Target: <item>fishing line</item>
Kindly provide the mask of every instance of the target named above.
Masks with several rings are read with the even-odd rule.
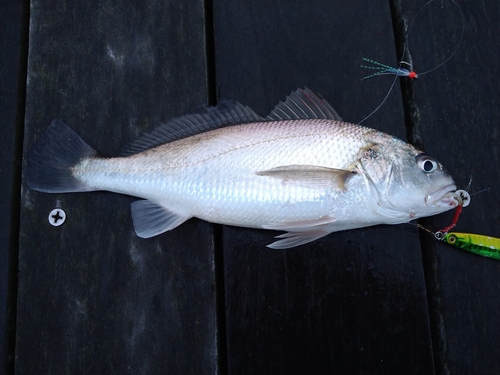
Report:
[[[392,91],[393,88],[397,80],[398,76],[396,74],[391,85],[387,93],[382,101],[373,111],[360,121],[357,123],[359,124],[363,123],[366,120],[379,110],[383,105],[386,101]]]
[[[450,2],[457,7],[462,21],[462,30],[459,41],[451,54],[443,61],[431,69],[417,74],[414,70],[411,62],[400,61],[396,68],[366,58],[362,58],[364,61],[372,64],[372,66],[362,65],[360,66],[367,69],[377,70],[375,73],[362,78],[362,80],[381,75],[395,75],[394,79],[386,95],[382,101],[373,111],[360,121],[357,123],[360,124],[366,120],[379,110],[388,98],[396,82],[398,77],[407,77],[412,80],[431,72],[445,65],[456,53],[460,47],[465,33],[465,17],[459,5],[453,0]],[[416,20],[422,11],[430,4],[437,0],[430,0],[423,5],[414,17],[408,29],[405,43],[403,48],[402,57],[404,57],[407,51],[407,46],[409,46],[410,34]],[[403,64],[408,66],[410,69],[403,68]],[[443,1],[441,6],[443,9]]]
[[[460,37],[458,42],[455,48],[451,54],[442,62],[436,66],[429,70],[419,73],[419,76],[421,76],[436,70],[446,64],[456,53],[460,47],[465,33],[465,17],[462,10],[459,5],[454,0],[450,0],[457,8],[459,12],[461,18],[462,24],[462,29]],[[431,3],[436,0],[429,0],[417,13],[414,18],[414,21],[420,13]],[[409,38],[410,34],[408,31],[407,42],[409,44]],[[443,8],[443,3],[442,6]]]
[[[469,195],[469,196],[473,196],[484,192],[487,191],[489,191],[491,187],[485,188],[478,191],[474,193],[469,193],[470,190],[472,183],[473,179],[472,174],[469,181],[469,182],[465,190],[467,193],[468,191]]]
[[[489,191],[491,187],[490,187],[483,189],[477,192],[470,194],[470,196],[472,196],[482,193],[486,191]]]

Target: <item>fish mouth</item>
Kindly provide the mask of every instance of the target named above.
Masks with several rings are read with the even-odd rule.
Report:
[[[455,184],[449,184],[444,187],[437,190],[429,194],[425,198],[425,203],[427,206],[448,207],[452,208],[458,206],[459,202],[456,197],[455,192],[457,188]]]

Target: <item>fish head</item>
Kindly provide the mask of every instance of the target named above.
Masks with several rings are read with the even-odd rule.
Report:
[[[423,152],[416,149],[412,146],[396,138],[384,135],[383,139],[361,150],[360,165],[366,180],[376,200],[377,211],[387,217],[385,222],[390,224],[407,222],[411,220],[444,212],[458,206],[458,201],[455,195],[456,185],[453,179],[438,161]]]

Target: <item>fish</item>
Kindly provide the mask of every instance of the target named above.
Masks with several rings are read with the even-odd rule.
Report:
[[[343,121],[327,101],[306,88],[294,91],[276,106],[267,117],[261,117],[248,107],[234,101],[222,102],[217,106],[179,117],[145,132],[125,147],[119,157],[103,158],[72,129],[60,120],[53,120],[43,135],[35,141],[27,155],[26,182],[31,189],[47,193],[71,193],[103,190],[142,198],[130,205],[135,234],[143,238],[149,238],[174,229],[192,217],[218,224],[283,231],[268,248],[285,249],[309,243],[333,232],[384,224],[393,225],[444,212],[458,206],[455,181],[437,160],[400,139],[377,130]]]

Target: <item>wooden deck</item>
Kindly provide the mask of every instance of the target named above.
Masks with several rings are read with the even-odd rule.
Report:
[[[271,250],[264,246],[272,241],[274,232],[214,225],[194,219],[168,233],[145,241],[134,234],[130,214],[131,197],[104,192],[77,194],[42,194],[29,189],[22,178],[26,151],[56,117],[66,122],[104,156],[116,155],[125,143],[147,127],[225,99],[237,100],[264,116],[293,89],[306,86],[325,97],[346,121],[358,123],[380,104],[393,82],[393,75],[360,80],[371,72],[361,68],[362,56],[395,66],[408,47],[417,73],[432,70],[459,48],[447,63],[413,81],[403,78],[380,109],[363,124],[415,143],[442,162],[462,189],[473,176],[471,193],[491,188],[472,197],[472,203],[465,208],[456,230],[500,237],[500,78],[500,9],[496,1],[437,0],[422,9],[427,0],[346,0],[324,1],[215,0],[115,2],[105,1],[26,1],[2,5],[0,16],[0,118],[2,130],[0,197],[0,374],[500,374],[500,261],[482,258],[439,242],[413,225],[381,226],[332,234],[309,245],[289,250]],[[420,222],[434,231],[450,223],[453,211]],[[56,206],[65,210],[68,220],[60,227],[51,226],[46,217]]]

